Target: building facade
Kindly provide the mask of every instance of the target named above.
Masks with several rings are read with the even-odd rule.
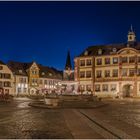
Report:
[[[36,62],[26,63],[11,61],[9,61],[7,65],[11,70],[13,74],[14,78],[14,84],[13,88],[15,95],[29,95],[42,94],[55,92],[57,84],[62,80],[62,72],[57,70],[56,69],[41,65],[42,64],[37,64]]]
[[[79,82],[79,88],[80,92],[84,94],[88,91],[90,91],[95,95],[104,97],[107,96],[126,96],[124,97],[131,96],[140,96],[140,43],[136,41],[136,36],[131,26],[130,32],[129,30],[128,35],[128,39],[126,43],[118,44],[104,45],[92,46],[87,48],[84,52],[74,59],[75,65],[75,70],[74,74],[75,76],[75,81]]]
[[[6,64],[1,61],[0,62],[0,94],[14,94],[14,78],[12,72],[7,66]]]

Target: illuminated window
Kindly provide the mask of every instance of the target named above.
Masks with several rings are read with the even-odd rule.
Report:
[[[110,58],[105,58],[105,64],[110,64]]]
[[[128,58],[126,57],[122,57],[122,63],[127,63],[128,62]]]
[[[134,76],[135,74],[135,69],[130,69],[129,72],[129,76]]]
[[[81,85],[80,87],[80,91],[85,91],[85,85]]]
[[[11,85],[11,83],[9,82],[4,82],[4,87],[10,87]]]
[[[129,57],[129,63],[134,63],[135,61],[135,57]]]
[[[127,76],[127,69],[122,69],[122,76]]]
[[[80,66],[85,66],[85,60],[80,60]]]
[[[101,55],[102,53],[102,49],[99,49],[98,51],[98,55]]]
[[[91,91],[91,85],[86,85],[86,89],[87,91]]]
[[[86,78],[91,78],[91,71],[86,71]]]
[[[110,90],[112,91],[116,91],[117,85],[115,84],[111,84]]]
[[[99,85],[95,85],[95,90],[96,92],[100,92],[101,88],[100,90],[100,85],[98,84]]]
[[[114,77],[118,77],[118,69],[114,69],[113,72],[112,76]]]
[[[45,75],[44,71],[43,73],[42,71],[42,75]]]
[[[85,78],[85,71],[81,71],[80,74],[80,78]]]
[[[37,71],[36,70],[32,70],[32,74],[37,74]]]
[[[97,65],[102,65],[102,59],[100,58],[98,58],[96,62]]]
[[[27,92],[27,88],[24,88],[24,92],[26,93]]]
[[[97,70],[96,72],[96,76],[97,78],[101,78],[102,76],[102,71],[101,70]]]
[[[103,84],[102,87],[103,92],[104,91],[108,91],[108,85],[107,84]]]
[[[105,77],[110,77],[110,70],[105,70]]]
[[[119,58],[115,57],[113,59],[113,64],[118,64],[118,59]]]
[[[91,65],[91,59],[87,59],[86,64],[87,66]]]
[[[140,69],[137,70],[137,75],[140,76]]]

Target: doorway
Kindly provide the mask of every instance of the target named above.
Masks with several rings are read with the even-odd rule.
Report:
[[[125,85],[124,85],[122,90],[123,92],[123,97],[130,97],[132,93],[132,85],[128,84],[127,84]]]

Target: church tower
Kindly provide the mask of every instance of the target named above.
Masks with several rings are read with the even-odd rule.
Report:
[[[64,80],[68,80],[69,81],[74,79],[74,71],[72,69],[71,60],[70,55],[70,51],[68,51],[66,61],[65,68],[63,72],[63,78]]]
[[[136,41],[136,36],[134,31],[133,30],[132,24],[131,27],[128,33],[128,37],[127,35],[128,38],[127,43],[128,41],[128,46],[134,46]]]
[[[65,70],[71,70],[72,68],[70,55],[70,52],[68,50],[67,57],[65,66]]]

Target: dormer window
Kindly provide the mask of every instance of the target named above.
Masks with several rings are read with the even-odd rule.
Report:
[[[102,53],[102,49],[99,49],[98,51],[98,55],[101,55]]]
[[[19,70],[19,73],[22,73],[22,70]]]
[[[86,56],[88,55],[88,51],[86,50],[84,53],[85,57]]]
[[[44,71],[43,73],[42,71],[42,75],[45,75]]]
[[[114,47],[112,51],[114,52],[112,53],[114,53],[118,52],[117,51],[116,47],[115,49]]]
[[[52,73],[49,73],[49,76],[52,76]]]

